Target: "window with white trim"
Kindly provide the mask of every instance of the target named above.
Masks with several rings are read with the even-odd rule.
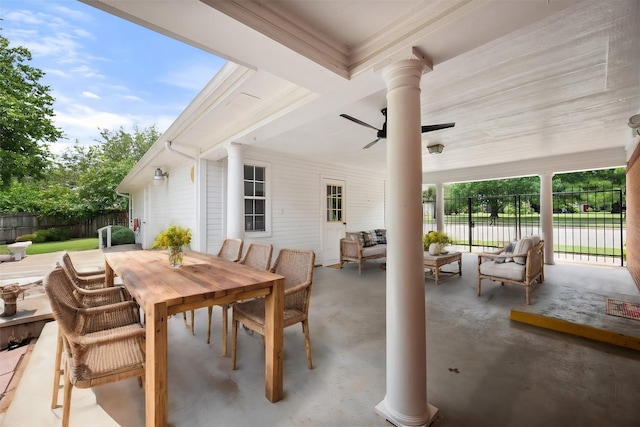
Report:
[[[251,165],[244,165],[244,198],[245,232],[265,232],[268,230],[267,201],[267,169],[265,166]]]

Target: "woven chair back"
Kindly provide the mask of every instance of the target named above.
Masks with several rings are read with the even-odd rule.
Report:
[[[239,261],[242,253],[243,240],[239,239],[225,239],[219,251],[218,256],[234,262]]]
[[[313,269],[315,258],[314,251],[290,249],[281,249],[271,271],[285,277],[285,309],[295,309],[307,313],[313,274]],[[288,292],[288,291],[298,287],[302,288],[296,291]]]
[[[254,243],[250,243],[245,254],[240,263],[254,268],[260,270],[265,271],[269,270],[272,256],[273,246],[270,244]]]

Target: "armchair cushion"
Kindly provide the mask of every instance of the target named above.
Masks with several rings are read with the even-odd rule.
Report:
[[[524,281],[525,277],[525,270],[524,265],[518,264],[514,262],[502,263],[498,263],[496,258],[496,262],[489,262],[483,263],[479,266],[481,274],[488,276],[499,277],[514,281]]]
[[[520,240],[517,243],[514,250],[514,254],[526,254],[529,250],[531,248],[535,246],[533,239],[528,237],[525,237]],[[515,263],[522,265],[526,264],[526,256],[514,256],[513,259]]]
[[[362,234],[362,232],[347,232],[345,236],[347,240],[358,241],[358,243],[362,246],[364,246],[364,238]]]

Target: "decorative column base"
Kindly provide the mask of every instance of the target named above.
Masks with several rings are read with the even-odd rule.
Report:
[[[385,399],[375,406],[375,412],[377,416],[392,424],[397,427],[426,427],[431,425],[436,420],[439,410],[434,406],[428,403],[426,403],[429,411],[426,420],[418,419],[414,420],[404,419],[400,420],[397,415],[392,414],[387,407]],[[411,422],[415,420],[415,423]]]

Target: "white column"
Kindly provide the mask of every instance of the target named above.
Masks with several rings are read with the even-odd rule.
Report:
[[[430,424],[437,414],[437,409],[427,404],[425,297],[422,232],[422,199],[421,195],[422,165],[420,98],[420,82],[424,65],[418,60],[404,60],[387,66],[382,74],[387,86],[387,147],[388,201],[387,291],[386,309],[387,313],[386,348],[386,394],[383,401],[376,406],[375,410],[378,415],[397,426],[422,426]]]
[[[545,264],[555,264],[553,246],[554,246],[553,225],[553,196],[552,183],[553,173],[545,173],[539,175],[540,179],[540,226],[542,230],[541,237],[545,241],[544,246],[544,252]]]
[[[445,229],[444,218],[445,218],[444,211],[445,213],[444,206],[444,185],[441,183],[436,183],[436,215],[437,231],[444,233]]]
[[[200,252],[207,252],[207,189],[208,185],[207,174],[207,160],[198,158],[191,172],[192,181],[195,186],[195,204],[196,214],[195,219],[196,227],[196,232],[193,237],[191,248]]]
[[[228,159],[227,164],[227,224],[226,237],[236,239],[244,239],[244,208],[243,201],[244,189],[243,185],[244,177],[244,164],[243,151],[240,144],[232,143],[227,146]]]

